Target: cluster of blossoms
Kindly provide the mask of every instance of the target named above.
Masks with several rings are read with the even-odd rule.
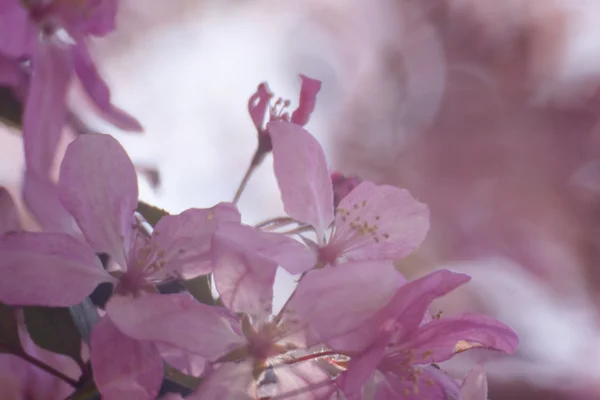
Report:
[[[313,110],[320,83],[303,75],[299,106],[289,117],[285,100],[274,101],[265,83],[249,101],[249,113],[259,133],[259,145],[244,183],[268,151],[273,153],[274,169],[287,215],[253,227],[243,223],[235,202],[221,203],[206,209],[190,209],[176,215],[163,215],[152,228],[138,211],[138,183],[134,166],[121,145],[109,135],[91,133],[78,136],[67,148],[56,184],[48,176],[59,134],[68,118],[64,92],[74,72],[92,99],[111,120],[126,128],[139,129],[135,120],[110,105],[108,91],[95,70],[83,43],[86,35],[102,35],[114,28],[116,0],[77,1],[1,1],[0,6],[1,31],[6,26],[23,36],[0,40],[3,68],[14,68],[12,85],[22,93],[25,105],[23,128],[26,159],[24,198],[43,228],[41,232],[25,232],[18,225],[15,206],[4,190],[0,196],[0,302],[11,307],[23,346],[13,354],[31,363],[11,376],[22,392],[14,398],[55,398],[47,393],[80,392],[92,387],[106,400],[181,398],[180,394],[160,392],[167,371],[177,371],[195,378],[197,388],[184,396],[189,399],[425,399],[486,400],[487,390],[484,370],[476,365],[463,380],[455,380],[436,365],[474,347],[514,354],[519,339],[509,327],[490,317],[470,313],[446,318],[429,313],[431,303],[469,281],[469,276],[442,269],[409,282],[394,266],[394,261],[408,255],[423,242],[429,228],[429,210],[406,190],[330,173],[323,150],[313,136],[303,128]],[[42,351],[29,339],[20,310],[32,306],[70,308],[80,305],[108,284],[111,292],[91,310],[95,317],[79,375],[36,357]],[[273,309],[274,278],[280,268],[297,277],[297,286],[280,310]],[[199,278],[211,276],[219,299],[202,297],[184,287]],[[166,293],[162,288],[171,283],[182,284],[179,291]],[[31,369],[44,374],[44,384],[32,378]],[[31,394],[34,380],[41,395]]]

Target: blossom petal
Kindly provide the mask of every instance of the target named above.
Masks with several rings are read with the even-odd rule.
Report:
[[[154,230],[151,240],[151,246],[166,252],[163,258],[169,271],[175,271],[185,279],[189,279],[212,272],[212,265],[210,253],[212,235],[219,224],[226,221],[240,222],[241,216],[236,207],[229,203],[221,203],[211,208],[203,209],[189,209],[177,215],[167,215],[161,218]]]
[[[304,126],[308,121],[310,116],[314,110],[316,102],[316,96],[321,88],[321,81],[313,79],[301,74],[300,77],[302,82],[300,91],[299,104],[298,108],[292,113],[291,122],[301,126]]]
[[[0,187],[0,235],[1,235],[7,232],[20,230],[20,225],[17,210],[13,200],[10,194],[4,187]]]
[[[341,374],[337,381],[340,388],[348,398],[355,398],[361,398],[359,394],[365,385],[373,385],[373,382],[368,383],[376,378],[374,376],[378,365],[384,356],[387,344],[387,338],[383,338],[374,343],[365,351],[351,358],[346,371]]]
[[[4,87],[16,88],[20,86],[24,77],[24,75],[20,68],[19,64],[16,60],[0,55],[0,84]]]
[[[384,311],[383,316],[389,320],[395,320],[398,325],[406,332],[413,332],[423,320],[429,306],[434,300],[447,294],[471,280],[469,276],[465,274],[455,273],[448,270],[438,270],[424,276],[424,277],[408,282],[400,287]]]
[[[341,252],[348,258],[358,260],[378,259],[385,260],[392,260],[402,258],[410,253],[422,243],[429,229],[429,211],[426,205],[415,200],[407,190],[387,185],[376,185],[371,182],[365,181],[360,184],[345,197],[341,200],[336,212],[334,235],[330,242],[329,246],[335,246],[337,241],[343,241],[345,249]]]
[[[217,233],[213,241],[213,257],[215,285],[221,299],[226,307],[233,311],[246,313],[256,318],[264,318],[271,314],[273,298],[273,286],[278,265],[270,260],[266,260],[241,247],[242,243],[228,240],[225,235]],[[229,228],[226,232],[233,230]]]
[[[259,384],[257,393],[259,398],[264,398],[272,397],[278,399],[292,399],[321,400],[331,397],[335,390],[334,383],[330,376],[315,364],[310,362],[301,362],[290,365],[275,365],[268,373],[272,372],[275,383]]]
[[[73,62],[74,69],[81,83],[83,88],[90,97],[106,119],[117,127],[125,130],[134,131],[142,131],[143,127],[136,119],[117,107],[111,103],[109,88],[99,74],[87,50],[82,43],[72,47],[71,53]]]
[[[35,72],[32,76],[25,107],[23,119],[23,135],[26,165],[41,175],[50,171],[54,163],[55,155],[65,122],[67,113],[66,94],[72,73],[71,65],[64,51],[56,46],[49,46],[38,44],[31,63],[35,66]]]
[[[59,233],[14,233],[0,237],[0,272],[3,276],[0,280],[0,302],[13,305],[36,305],[62,307],[71,306],[79,303],[86,297],[102,282],[114,283],[114,279],[103,269],[99,259],[87,245],[68,235]]]
[[[253,367],[251,363],[247,361],[240,363],[224,363],[215,371],[203,379],[202,383],[197,391],[185,399],[190,400],[253,400],[257,398],[251,393],[254,389],[253,380]]]
[[[121,266],[126,265],[126,251],[130,244],[134,215],[138,201],[138,189],[136,172],[132,163],[127,154],[116,139],[108,135],[100,134],[81,135],[69,145],[61,165],[58,187],[60,200],[64,206],[74,217],[89,243],[95,251],[109,254]]]
[[[19,2],[11,1],[2,1],[0,4],[0,52],[12,58],[17,58],[25,56],[30,56],[35,38],[35,26],[30,22],[28,13],[25,9]]]
[[[206,362],[205,358],[196,355],[182,350],[177,347],[157,342],[156,345],[157,349],[161,355],[162,359],[170,365],[186,375],[198,377],[202,374],[205,368]]]
[[[320,241],[325,231],[333,220],[333,189],[326,162],[325,155],[318,141],[308,132],[299,126],[294,124],[280,121],[269,122],[267,129],[270,134],[273,146],[274,169],[280,190],[286,213],[291,217],[297,220],[312,225],[316,230]]]
[[[58,232],[69,233],[75,235],[82,235],[73,217],[65,208],[60,201],[57,186],[44,174],[41,175],[31,169],[27,169],[25,173],[22,191],[23,199],[28,209],[37,221],[46,232]]]
[[[371,261],[369,262],[348,262],[337,266],[314,270],[306,274],[302,279],[291,299],[285,308],[285,317],[293,321],[297,320],[308,325],[314,333],[314,338],[308,340],[309,344],[325,343],[337,336],[341,336],[364,323],[383,309],[393,296],[399,286],[404,280],[401,274],[393,268],[392,262]]]
[[[272,232],[267,232],[245,225],[230,223],[220,225],[215,235],[219,240],[227,242],[233,247],[246,254],[250,254],[260,258],[268,262],[276,264],[292,274],[298,274],[311,269],[316,265],[316,256],[315,252],[299,242],[283,234]]]
[[[163,363],[159,353],[153,343],[140,341],[130,338],[118,330],[109,318],[105,317],[94,326],[91,337],[91,362],[93,370],[94,381],[98,388],[103,399],[112,400],[119,400],[123,399],[140,400],[154,399],[158,394],[163,378]]]
[[[267,110],[270,100],[273,96],[268,87],[266,83],[262,82],[258,87],[257,90],[250,98],[248,102],[248,111],[254,124],[256,128],[259,133],[263,131],[264,127],[264,122]]]
[[[472,348],[484,348],[503,352],[509,354],[514,354],[518,345],[518,338],[515,332],[508,326],[493,318],[483,315],[467,313],[457,317],[435,319],[428,323],[419,327],[411,336],[403,340],[402,346],[411,349],[413,355],[412,359],[415,364],[436,363],[446,361],[454,355]]]
[[[456,398],[458,391],[458,385],[454,384],[456,391],[449,391],[448,384],[451,378],[440,379],[439,375],[444,373],[432,367],[427,367],[422,369],[406,371],[405,373],[401,374],[390,372],[383,373],[383,380],[377,385],[374,398],[377,400],[398,400],[396,399],[417,400],[427,399],[430,400],[444,400]]]
[[[485,371],[481,365],[476,365],[467,373],[460,391],[460,395],[459,400],[487,400],[488,396],[488,388],[486,375]]]
[[[186,350],[203,357],[210,358],[218,358],[232,349],[245,343],[245,339],[234,332],[228,320],[219,313],[218,308],[199,303],[187,293],[166,295],[162,294],[145,294],[136,298],[131,298],[123,296],[113,296],[109,301],[106,308],[108,315],[117,327],[124,333],[136,339],[160,342]]]
[[[390,301],[376,313],[369,318],[362,321],[362,323],[346,331],[343,335],[330,339],[327,343],[330,347],[342,352],[360,352],[364,351],[377,341],[391,338],[396,328],[400,328],[405,332],[413,332],[423,320],[423,316],[427,313],[427,309],[433,300],[448,293],[457,287],[467,282],[470,278],[466,275],[458,274],[445,270],[440,270],[399,286]]]

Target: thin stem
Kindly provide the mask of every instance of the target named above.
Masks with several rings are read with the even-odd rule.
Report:
[[[64,381],[73,387],[77,389],[78,382],[59,371],[37,359],[31,356],[23,351],[18,352],[12,352],[12,354],[17,356],[37,367],[58,378]]]
[[[255,169],[259,166],[262,161],[265,155],[261,152],[260,145],[256,150],[251,161],[247,170],[242,180],[239,185],[234,197],[232,203],[236,205],[241,197],[241,196]]]

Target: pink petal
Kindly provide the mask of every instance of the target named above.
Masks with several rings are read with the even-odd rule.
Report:
[[[63,307],[71,306],[79,303],[86,297],[102,282],[109,282],[114,283],[114,279],[103,269],[99,259],[90,249],[87,245],[68,235],[57,233],[16,233],[0,236],[0,269],[2,276],[0,280],[0,301],[11,305],[37,305]]]
[[[0,3],[0,52],[12,58],[17,58],[30,55],[36,36],[35,26],[30,22],[28,14],[22,5],[18,2],[11,0],[5,0]]]
[[[414,354],[412,359],[415,364],[436,363],[446,361],[454,355],[472,348],[482,348],[499,351],[509,354],[514,354],[518,345],[518,338],[515,332],[509,327],[495,319],[484,315],[470,314],[464,314],[458,317],[435,319],[422,326],[409,337],[403,340],[402,347],[410,349]]]
[[[371,182],[365,181],[360,184],[341,201],[336,213],[334,234],[328,246],[336,249],[350,259],[361,260],[375,259],[390,260],[402,258],[410,253],[422,243],[429,229],[429,211],[426,205],[415,200],[408,191],[387,185],[376,185]]]
[[[20,230],[20,225],[17,210],[15,205],[10,194],[4,187],[0,187],[0,235],[1,235],[7,232]]]
[[[82,235],[73,217],[64,207],[59,199],[58,189],[55,183],[50,180],[45,174],[41,175],[29,168],[25,173],[23,185],[23,199],[28,209],[42,227],[44,231],[69,233],[75,235]]]
[[[273,287],[277,268],[277,264],[262,259],[233,246],[227,241],[216,235],[213,241],[213,257],[215,286],[224,305],[232,311],[245,313],[262,320],[271,314],[273,298]]]
[[[384,355],[387,344],[387,338],[383,338],[373,344],[365,351],[358,355],[352,357],[348,365],[347,371],[343,372],[337,380],[339,386],[346,396],[351,397],[354,395],[358,398],[362,397],[357,395],[360,393],[363,386],[373,379],[373,376],[376,372],[377,367]]]
[[[116,26],[115,22],[118,4],[118,0],[88,0],[84,3],[74,4],[70,1],[54,1],[50,6],[54,14],[58,14],[70,32],[74,32],[103,36],[115,30]]]
[[[460,391],[460,395],[459,400],[487,400],[488,396],[488,391],[487,380],[485,371],[481,365],[477,365],[469,371],[466,376]]]
[[[169,271],[176,271],[185,279],[189,279],[212,272],[212,265],[210,253],[212,235],[219,224],[228,221],[240,222],[241,217],[236,207],[229,203],[221,203],[211,208],[203,209],[189,209],[177,215],[167,215],[160,219],[155,228],[151,240],[151,246],[165,252],[163,258]]]
[[[205,368],[206,362],[205,358],[190,353],[173,346],[161,343],[155,343],[158,350],[163,360],[170,365],[186,375],[198,377],[202,374]]]
[[[0,84],[4,87],[8,87],[13,88],[20,87],[21,83],[24,78],[24,75],[17,61],[13,59],[0,55]]]
[[[73,215],[88,241],[95,251],[109,254],[121,266],[126,265],[126,251],[129,247],[134,219],[133,215],[138,203],[138,190],[136,173],[133,165],[127,154],[116,139],[108,135],[100,134],[81,135],[69,145],[61,165],[58,187],[60,200],[66,209]]]
[[[257,398],[252,394],[254,387],[253,383],[252,370],[253,366],[251,362],[246,361],[241,363],[224,363],[214,372],[205,378],[197,391],[185,399],[191,400],[254,400]]]
[[[71,53],[73,62],[74,69],[84,89],[101,112],[104,117],[115,126],[122,129],[132,131],[141,131],[144,129],[137,120],[122,110],[112,105],[110,97],[110,91],[106,84],[100,76],[84,44],[79,44],[72,47]]]
[[[275,264],[282,267],[292,274],[298,274],[313,268],[316,264],[316,256],[315,252],[299,242],[285,235],[279,233],[267,232],[245,225],[230,223],[220,225],[216,235],[222,241],[226,241],[231,246],[246,254],[250,254],[262,259],[267,262]]]
[[[432,367],[426,367],[416,371],[411,371],[401,375],[391,372],[383,373],[383,380],[377,386],[375,397],[378,400],[395,400],[399,399],[414,400],[420,400],[424,399],[433,400],[445,400],[458,398],[458,388],[456,384],[451,385],[451,378],[444,373]],[[447,377],[440,377],[441,373]]]
[[[306,274],[301,281],[285,309],[286,318],[306,324],[314,331],[314,337],[309,340],[309,344],[316,344],[329,341],[334,338],[345,334],[364,323],[383,309],[393,296],[399,286],[404,280],[400,273],[396,271],[390,262],[349,262],[337,266],[314,270]]]
[[[113,324],[109,318],[105,317],[94,326],[91,337],[91,362],[93,370],[94,381],[98,388],[103,399],[110,400],[143,400],[154,399],[158,394],[163,378],[163,363],[159,354],[153,343],[135,340],[121,333]]]
[[[264,122],[267,110],[270,100],[273,96],[268,87],[266,83],[262,82],[258,87],[257,90],[250,98],[248,102],[248,111],[254,124],[256,128],[259,133],[264,130]]]
[[[113,296],[109,301],[106,308],[108,315],[117,327],[124,333],[136,339],[160,342],[186,350],[203,357],[210,358],[217,358],[235,348],[245,344],[245,339],[234,332],[228,320],[219,313],[218,308],[199,303],[187,293],[169,295],[157,294],[145,294],[136,298],[131,298],[123,296]]]
[[[438,270],[418,279],[408,282],[400,287],[390,302],[386,307],[383,316],[389,320],[395,320],[398,325],[406,332],[412,332],[417,328],[423,319],[430,305],[434,300],[447,294],[466,283],[471,279],[468,275],[457,273],[447,270]]]
[[[66,103],[66,91],[72,75],[72,70],[67,55],[63,50],[57,47],[38,44],[32,60],[35,69],[28,92],[23,119],[23,136],[26,162],[26,166],[41,175],[49,172],[54,163],[56,151],[63,129],[67,112]]]
[[[462,274],[458,274],[445,270],[440,270],[418,279],[399,286],[390,301],[380,311],[340,336],[331,339],[327,342],[330,347],[342,352],[359,352],[363,351],[376,341],[385,340],[394,334],[394,329],[401,327],[402,331],[413,332],[422,321],[427,309],[433,300],[446,294],[455,288],[467,282],[470,278]]]
[[[316,229],[319,240],[322,240],[324,232],[330,225],[333,220],[333,190],[323,150],[317,140],[308,132],[296,124],[279,121],[269,122],[267,129],[271,136],[273,147],[274,169],[280,190],[286,213],[291,217],[299,221],[310,224]]]
[[[289,366],[283,365],[277,365],[273,367],[273,372],[277,382],[269,387],[269,385],[259,386],[258,391],[259,396],[263,390],[267,394],[272,391],[275,395],[274,398],[279,399],[293,399],[320,400],[329,398],[335,390],[333,380],[321,369],[316,364],[309,362],[300,362]]]
[[[301,74],[300,77],[302,82],[301,86],[299,104],[298,108],[292,113],[291,122],[301,126],[304,126],[308,121],[310,116],[314,110],[316,102],[316,96],[321,88],[321,81],[313,79]]]

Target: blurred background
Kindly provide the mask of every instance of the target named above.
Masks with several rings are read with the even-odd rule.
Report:
[[[315,112],[306,128],[321,141],[333,170],[407,188],[431,208],[432,228],[425,242],[414,255],[398,262],[399,269],[412,278],[442,267],[469,273],[474,279],[465,289],[435,304],[446,316],[471,309],[492,314],[513,327],[521,336],[521,347],[516,357],[499,359],[483,352],[442,366],[459,377],[474,360],[485,363],[491,383],[490,399],[600,399],[600,188],[600,2],[589,0],[294,0],[279,2],[271,0],[172,0],[168,2],[121,0],[117,32],[91,44],[95,59],[112,90],[115,103],[138,118],[146,130],[140,135],[120,132],[100,121],[74,82],[70,98],[71,108],[91,130],[112,134],[124,145],[140,172],[141,199],[172,212],[231,200],[255,149],[257,136],[246,107],[259,82],[268,81],[271,91],[296,105],[301,74],[324,81]],[[284,215],[269,156],[250,182],[239,204],[247,223]],[[0,181],[18,197],[23,156],[21,140],[16,129],[4,126],[0,134]],[[280,295],[289,289],[290,281],[281,281]],[[75,133],[65,131],[65,146]]]

